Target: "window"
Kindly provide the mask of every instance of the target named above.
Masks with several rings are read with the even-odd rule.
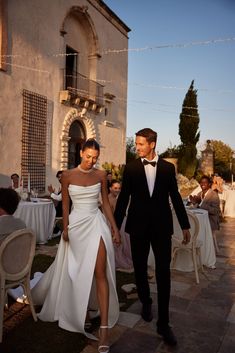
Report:
[[[6,7],[7,5],[6,0],[0,0],[0,58],[0,69],[6,71],[7,67],[6,62],[6,58],[1,56],[7,54],[7,22]]]
[[[75,50],[68,46],[66,46],[66,61],[65,80],[65,85],[66,85],[65,89],[68,89],[69,87],[73,88],[77,88],[77,72],[78,58],[78,54]]]
[[[47,121],[47,97],[25,90],[23,90],[23,106],[22,129],[22,177],[24,181],[24,185],[26,187],[28,175],[30,175],[30,181],[31,189],[35,188],[41,191],[45,191],[46,163],[46,143]]]

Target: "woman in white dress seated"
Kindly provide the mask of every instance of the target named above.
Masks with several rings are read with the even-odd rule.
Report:
[[[76,168],[62,172],[63,229],[63,234],[55,260],[32,291],[33,298],[35,304],[43,304],[39,317],[42,321],[57,321],[60,327],[70,331],[84,333],[88,338],[97,339],[85,331],[85,324],[88,308],[98,302],[101,320],[99,334],[98,352],[105,353],[109,352],[108,337],[108,328],[113,327],[118,320],[119,312],[119,305],[116,291],[115,268],[115,263],[113,243],[120,244],[120,236],[108,201],[106,172],[93,168],[99,156],[99,144],[93,139],[89,139],[85,143],[81,152],[82,163]],[[100,191],[104,210],[112,229],[112,234],[104,216],[98,206]],[[72,210],[69,215],[69,198],[72,198]]]

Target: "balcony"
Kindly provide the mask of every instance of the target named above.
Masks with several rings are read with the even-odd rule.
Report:
[[[103,85],[100,84],[75,71],[70,72],[64,68],[63,73],[64,83],[63,81],[64,90],[60,92],[60,102],[64,104],[72,106],[76,105],[82,108],[83,107],[89,108],[97,112],[100,111],[104,104]]]

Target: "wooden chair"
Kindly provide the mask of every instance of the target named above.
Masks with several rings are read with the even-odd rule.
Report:
[[[37,317],[35,312],[30,289],[30,276],[33,259],[35,254],[36,240],[36,236],[30,229],[24,229],[13,232],[4,239],[0,246],[0,286],[1,284],[0,293],[0,342],[2,342],[3,321],[4,311],[7,295],[7,290],[18,286],[22,286],[24,293],[27,297],[34,321],[37,321]]]
[[[188,211],[187,212],[188,216],[190,225],[190,231],[191,237],[190,242],[186,245],[182,244],[183,237],[182,234],[174,234],[172,238],[172,267],[174,267],[174,263],[176,259],[176,257],[181,254],[179,253],[185,251],[190,253],[191,255],[195,273],[196,281],[197,285],[199,282],[198,268],[198,264],[197,260],[199,260],[199,266],[201,269],[204,274],[204,272],[201,257],[201,251],[202,241],[201,241],[197,239],[199,231],[199,222],[197,218],[192,212]],[[174,213],[173,218],[175,224],[176,221],[176,216]],[[174,227],[175,229],[179,229],[179,227]]]

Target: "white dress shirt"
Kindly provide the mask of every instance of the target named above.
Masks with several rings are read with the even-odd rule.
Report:
[[[153,192],[156,176],[157,167],[158,155],[157,155],[150,161],[146,158],[142,158],[141,157],[142,163],[144,159],[150,162],[155,162],[156,162],[156,164],[154,168],[151,164],[144,165],[145,171],[146,176],[149,190],[150,195],[151,197]]]
[[[51,198],[57,201],[62,201],[62,193],[57,194],[55,193],[51,193],[50,196]]]

